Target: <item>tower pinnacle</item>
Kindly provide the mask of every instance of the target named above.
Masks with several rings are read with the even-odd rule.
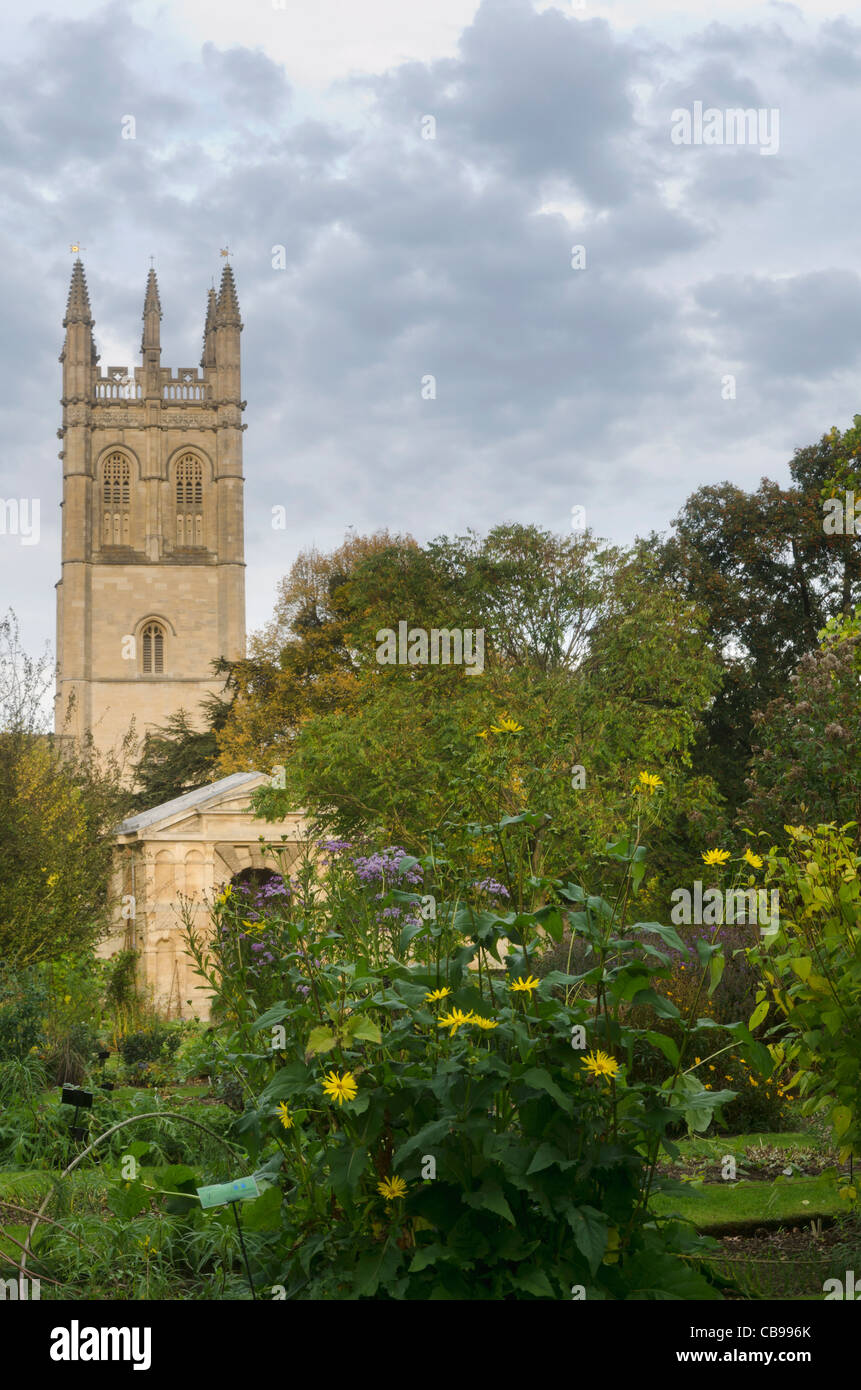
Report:
[[[232,267],[228,261],[224,266],[217,303],[217,321],[219,326],[228,326],[241,328],[240,313]]]
[[[78,257],[74,263],[67,302],[66,315],[63,321],[63,326],[67,328],[70,323],[83,323],[91,328],[93,323],[84,269],[81,261]]]
[[[141,348],[144,355],[153,352],[160,355],[160,322],[162,315],[155,270],[150,268],[147,279],[143,316],[144,328]]]

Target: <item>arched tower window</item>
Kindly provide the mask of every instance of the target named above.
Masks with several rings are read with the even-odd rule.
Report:
[[[106,459],[104,465],[102,499],[103,504],[102,541],[103,546],[130,546],[130,508],[131,470],[128,458],[120,452],[115,452]]]
[[[203,467],[201,461],[191,453],[180,458],[176,468],[177,546],[181,548],[202,547],[204,543],[203,530]]]
[[[147,674],[160,674],[164,672],[164,629],[158,622],[150,622],[144,627],[142,635],[142,673]]]

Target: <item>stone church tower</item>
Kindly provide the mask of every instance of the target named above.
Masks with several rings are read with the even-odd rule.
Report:
[[[57,589],[57,687],[54,722],[57,733],[78,737],[89,729],[99,750],[117,748],[134,717],[137,738],[182,707],[197,724],[201,698],[224,687],[210,668],[214,658],[239,659],[245,656],[243,480],[240,372],[240,314],[232,268],[225,264],[218,296],[209,290],[201,367],[172,370],[160,365],[160,301],[155,271],[148,272],[143,315],[142,363],[131,381],[127,368],[112,366],[100,374],[84,267],[79,259],[74,263],[64,325],[63,367],[63,443],[62,570]]]

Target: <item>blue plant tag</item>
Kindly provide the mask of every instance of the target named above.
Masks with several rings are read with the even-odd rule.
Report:
[[[196,1188],[203,1209],[257,1197],[260,1193],[254,1177],[246,1177],[227,1183]]]

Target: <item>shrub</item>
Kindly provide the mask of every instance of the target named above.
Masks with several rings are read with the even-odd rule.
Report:
[[[128,1034],[119,1041],[118,1049],[127,1067],[141,1063],[173,1058],[183,1038],[179,1030],[157,1023],[147,1029]]]
[[[0,962],[0,1061],[26,1056],[44,1041],[44,1017],[47,1005],[48,992],[46,983],[37,967],[14,968]]]
[[[215,905],[216,933],[210,942],[187,920],[187,939],[199,972],[221,1000],[226,1059],[245,1073],[257,1097],[234,1126],[254,1162],[279,1182],[281,1202],[263,1194],[273,1247],[255,1277],[299,1298],[481,1299],[570,1298],[573,1285],[590,1298],[719,1297],[697,1266],[705,1247],[688,1226],[651,1217],[648,1198],[661,1184],[655,1165],[669,1128],[682,1120],[701,1133],[734,1093],[698,1079],[690,1029],[655,987],[671,973],[671,953],[687,950],[674,928],[629,919],[646,853],[637,833],[607,846],[607,887],[599,894],[572,883],[530,877],[530,886],[546,904],[529,912],[509,906],[525,896],[513,882],[510,898],[496,900],[440,846],[420,860],[404,854],[372,885],[351,881],[349,866],[330,867],[344,848],[333,848],[320,882],[300,885],[303,909],[252,918],[227,889]],[[529,811],[474,830],[504,846],[506,861],[530,873],[530,845],[544,817]],[[533,972],[548,936],[561,943],[564,911],[578,951],[580,971],[550,970],[540,981]],[[265,986],[252,974],[247,942],[277,931],[277,946]],[[772,1059],[740,1022],[726,1031],[750,1066],[769,1074]],[[722,946],[696,942],[699,988],[720,974]],[[647,1044],[662,1053],[665,1074],[653,1082],[638,1076],[632,1058]],[[400,907],[398,929],[378,930],[388,905]],[[646,792],[635,793],[637,825],[649,824]],[[663,1021],[675,1022],[679,1042],[657,1028]],[[417,911],[428,896],[436,906],[429,917]],[[387,857],[360,855],[364,870]],[[275,979],[281,996],[269,1004]]]

